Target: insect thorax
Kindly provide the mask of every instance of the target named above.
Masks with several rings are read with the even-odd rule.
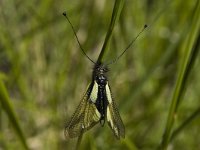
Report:
[[[107,82],[107,79],[106,74],[108,71],[107,67],[105,65],[101,64],[99,65],[95,65],[94,71],[93,74],[94,81],[95,79],[97,83],[101,88],[102,85],[104,88]]]

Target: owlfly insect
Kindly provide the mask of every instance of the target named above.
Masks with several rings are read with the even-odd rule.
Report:
[[[126,52],[147,26],[146,24],[144,27],[135,38],[119,56],[110,62],[108,63],[103,63],[99,62],[95,63],[85,52],[81,45],[77,36],[74,28],[65,11],[63,14],[69,23],[72,29],[80,48],[83,53],[94,65],[93,71],[92,74],[92,79],[80,103],[69,121],[66,125],[64,133],[66,138],[74,138],[78,137],[85,132],[90,129],[94,126],[99,123],[102,127],[107,122],[114,134],[117,139],[124,138],[125,136],[125,128],[114,100],[112,96],[112,94],[108,81],[106,74],[108,70],[107,66],[114,63]]]

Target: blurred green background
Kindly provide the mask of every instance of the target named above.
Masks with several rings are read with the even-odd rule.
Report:
[[[67,0],[63,1],[43,0],[44,1],[0,0],[0,78],[3,82],[9,95],[8,101],[12,104],[28,145],[31,150],[60,150],[64,149],[71,150],[76,146],[76,139],[66,141],[63,134],[65,125],[72,115],[81,99],[90,81],[93,66],[82,53],[79,48],[72,31],[66,19],[62,16],[62,12],[66,10],[77,32],[80,41],[89,56],[94,60],[98,58],[107,30],[111,17],[114,1],[98,0],[77,0],[73,1]],[[109,67],[109,79],[113,94],[126,129],[126,138],[120,141],[116,140],[108,126],[97,125],[86,133],[81,144],[82,149],[104,150],[129,149],[149,150],[156,149],[160,144],[166,124],[170,103],[174,89],[178,71],[184,56],[184,48],[187,40],[187,36],[191,29],[192,18],[198,0],[190,0],[186,1],[180,0],[169,1],[149,0],[126,0],[119,21],[116,25],[110,47],[105,56],[105,63],[115,58],[143,28],[144,24],[148,23],[149,27],[119,61]],[[179,126],[196,110],[200,107],[200,69],[200,59],[197,59],[190,73],[189,79],[177,113],[174,129]],[[174,139],[168,147],[175,150],[195,150],[200,149],[200,117],[195,117]],[[0,150],[24,149],[14,129],[15,124],[11,122],[8,116],[9,110],[0,104]]]

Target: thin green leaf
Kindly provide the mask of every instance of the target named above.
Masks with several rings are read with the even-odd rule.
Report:
[[[0,79],[0,100],[2,104],[2,107],[5,111],[8,116],[9,119],[13,127],[16,132],[16,133],[19,138],[25,149],[29,149],[24,135],[22,131],[22,129],[20,125],[16,114],[11,103],[11,101],[8,95],[8,93],[2,81]]]
[[[119,15],[120,17],[121,11],[122,9],[124,4],[124,0],[116,0],[115,3],[113,10],[111,21],[108,29],[104,43],[102,49],[98,58],[97,62],[101,62],[106,51],[108,47],[109,43],[110,42],[114,27],[115,23],[119,20]]]
[[[181,65],[180,64],[181,67],[179,71],[177,81],[175,87],[175,88],[171,102],[170,108],[169,112],[166,126],[161,145],[162,150],[163,149],[167,149],[168,144],[170,140],[171,135],[171,131],[174,123],[176,112],[180,103],[180,100],[184,92],[184,90],[186,83],[187,80],[193,64],[196,58],[196,55],[199,50],[200,49],[193,49],[193,45],[194,45],[196,40],[198,40],[197,37],[199,35],[200,25],[200,19],[199,21],[200,13],[200,2],[198,1],[197,0],[197,5],[191,26],[191,30],[187,39],[187,43],[184,48],[185,55],[183,58]]]

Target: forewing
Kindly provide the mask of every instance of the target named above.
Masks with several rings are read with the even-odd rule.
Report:
[[[108,101],[107,112],[107,120],[109,125],[117,139],[124,138],[125,136],[125,128],[121,118],[118,110],[114,101],[112,97],[111,91],[109,86],[107,82],[106,89],[106,96]]]
[[[91,83],[86,92],[84,95],[84,96],[77,108],[70,120],[67,124],[65,128],[65,134],[66,138],[73,138],[77,137],[81,134],[93,127],[98,122],[100,118],[100,114],[97,109],[94,103],[92,102],[91,97],[91,92],[92,94],[92,98],[95,99],[94,94],[94,83]]]

